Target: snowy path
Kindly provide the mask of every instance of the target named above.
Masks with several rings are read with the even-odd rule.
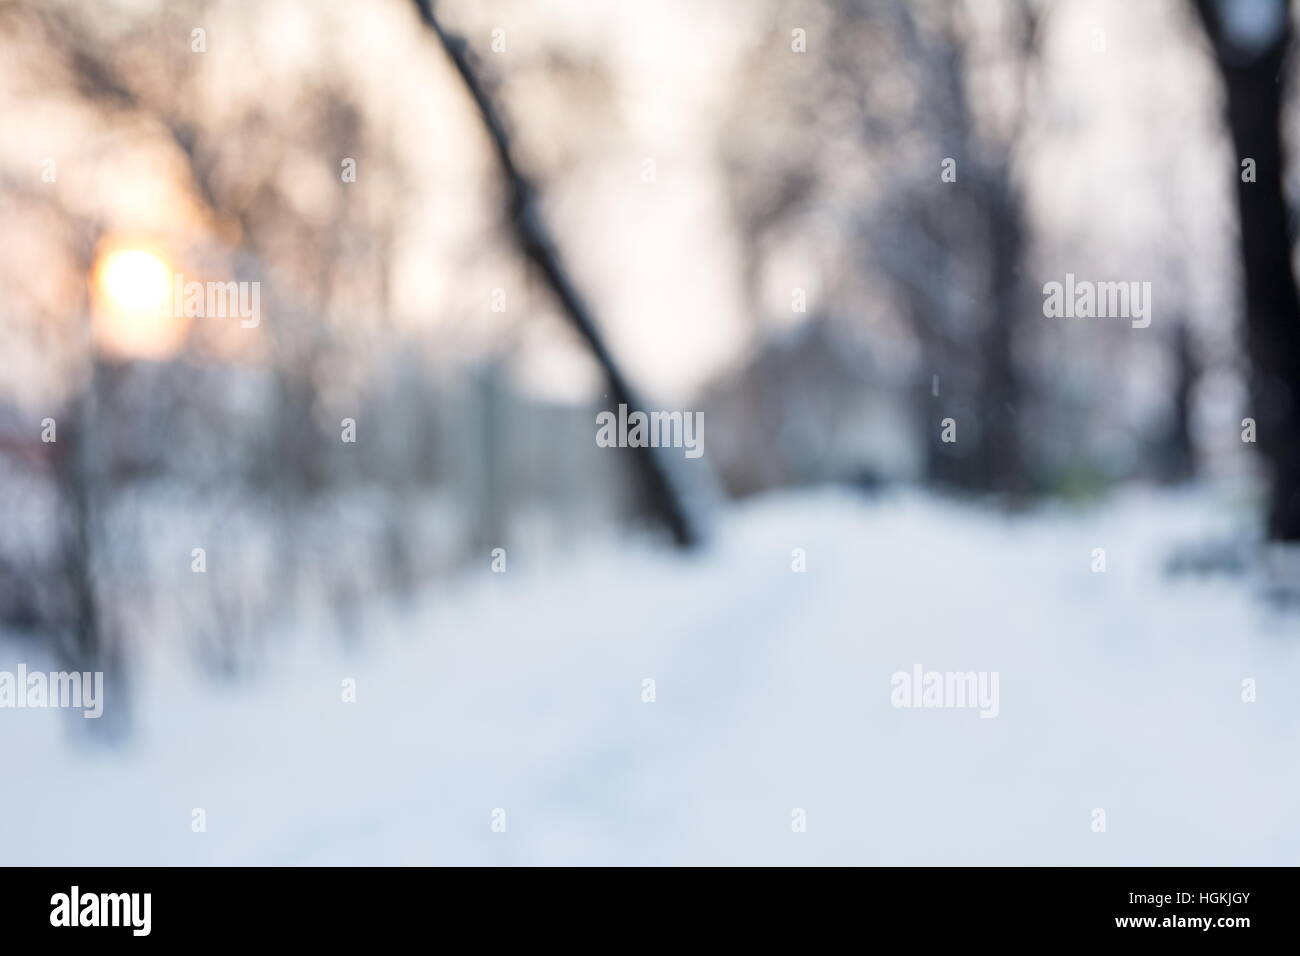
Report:
[[[838,494],[761,501],[731,516],[712,552],[682,563],[642,550],[605,550],[541,573],[513,555],[510,573],[484,576],[456,595],[430,595],[428,612],[368,632],[360,658],[322,653],[309,635],[300,644],[325,659],[272,669],[256,687],[225,691],[156,673],[141,689],[139,737],[126,755],[68,747],[61,714],[0,710],[0,752],[9,775],[0,802],[0,863],[1118,863],[1300,863],[1300,627],[1268,618],[1242,580],[1165,582],[1159,572],[1168,547],[1205,529],[1196,506],[1141,499],[1091,514],[1011,521],[906,495],[874,504]],[[909,710],[890,706],[890,675],[919,663],[928,669],[999,672],[1000,715],[988,720],[969,709]],[[1091,548],[1107,548],[1107,573],[1089,571]],[[339,702],[342,678],[357,679],[358,703]],[[808,573],[791,573],[791,549],[807,549]],[[1258,702],[1241,702],[1242,678],[1258,680]],[[207,833],[190,832],[193,807],[207,811]],[[807,811],[807,833],[791,832],[792,809]],[[1106,833],[1091,832],[1092,808],[1105,808]],[[506,833],[491,832],[492,809],[506,809]],[[642,703],[642,678],[656,680],[656,702]],[[0,645],[0,669],[12,668],[14,648]]]

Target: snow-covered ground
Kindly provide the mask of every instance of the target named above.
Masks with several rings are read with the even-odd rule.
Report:
[[[135,739],[124,749],[89,746],[68,733],[69,716],[54,711],[0,710],[0,864],[612,863],[1300,864],[1300,623],[1268,609],[1246,578],[1166,578],[1165,559],[1180,542],[1203,540],[1224,526],[1204,499],[1131,495],[1102,509],[1013,519],[908,493],[872,500],[831,492],[759,500],[728,514],[708,551],[685,561],[649,548],[608,545],[545,563],[511,552],[506,574],[471,573],[411,611],[374,610],[350,656],[312,633],[312,624],[249,685],[216,686],[156,654],[136,682]],[[891,706],[891,675],[919,664],[927,670],[998,672],[999,715],[983,720],[974,709],[904,709]],[[22,646],[0,643],[0,670],[39,665]],[[1106,549],[1106,573],[1093,572],[1093,548]],[[344,679],[356,680],[357,702],[341,701]],[[1258,700],[1242,702],[1244,678],[1256,680]],[[206,811],[207,832],[192,832],[193,809]],[[791,571],[795,548],[806,551],[807,572]],[[1094,832],[1094,809],[1105,810],[1105,832]],[[645,678],[654,679],[655,702],[643,701]]]

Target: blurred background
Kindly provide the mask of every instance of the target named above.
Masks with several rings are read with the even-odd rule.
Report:
[[[1259,561],[1300,539],[1300,325],[1289,202],[1300,174],[1285,158],[1300,115],[1287,90],[1294,11],[1286,0],[753,0],[466,2],[248,0],[0,1],[0,510],[0,626],[9,659],[107,673],[110,696],[102,722],[0,713],[4,745],[37,761],[51,747],[72,793],[117,781],[77,861],[406,861],[409,841],[321,816],[314,831],[284,845],[244,829],[214,850],[184,851],[197,776],[131,761],[261,739],[289,708],[264,702],[267,682],[319,679],[321,758],[378,732],[334,728],[339,682],[356,664],[404,672],[402,727],[441,690],[462,703],[437,727],[459,726],[481,695],[490,726],[533,727],[544,755],[561,735],[594,742],[592,688],[620,680],[635,709],[648,666],[670,644],[695,682],[683,706],[719,696],[734,662],[783,653],[772,627],[875,630],[891,601],[910,608],[879,668],[856,671],[868,698],[934,641],[977,666],[984,632],[1005,675],[1073,626],[1099,681],[1125,675],[1205,650],[1196,679],[1163,688],[1177,702],[1218,673],[1236,725],[1244,661],[1294,672],[1290,617],[1258,606]],[[635,841],[589,835],[621,814],[578,801],[511,861],[689,859],[777,859],[731,824],[654,855],[666,805],[649,796]],[[627,398],[637,407],[704,412],[704,457],[596,447],[595,414]],[[637,745],[581,744],[568,772],[682,797],[695,786],[734,802],[749,770],[708,780],[707,762],[632,771]],[[1043,287],[1070,274],[1092,281],[1150,282],[1152,323],[1044,316]],[[159,315],[175,280],[259,284],[259,318]],[[1300,848],[1300,834],[1246,837],[1244,803],[1227,794],[1224,830],[1187,860],[1253,862]],[[929,797],[922,804],[964,827],[953,843],[875,858],[842,830],[827,859],[986,862],[993,850]],[[500,797],[449,793],[477,776],[438,740],[438,758],[410,792],[438,791],[475,822]],[[1165,650],[1087,642],[1160,610]],[[1030,830],[1013,860],[1091,861],[1094,848],[1055,843]],[[37,816],[56,832],[81,803],[28,804],[9,793],[11,835],[23,847],[17,821]],[[1157,830],[1184,783],[1133,756],[1154,775],[1146,811]],[[478,750],[503,780],[534,780],[503,735]],[[1052,663],[1068,686],[1040,684],[1044,707],[1085,688],[1073,649]],[[1239,774],[1293,773],[1294,729]],[[1174,863],[1189,844],[1171,829],[1122,859]],[[798,686],[835,700],[833,654]],[[1115,739],[1151,740],[1150,720],[1120,710]],[[224,768],[202,805],[249,798]],[[694,716],[664,754],[709,739]],[[1011,766],[1039,745],[1011,736],[997,744]],[[450,858],[491,861],[502,850],[465,843]],[[1275,597],[1292,582],[1283,560],[1262,581]],[[175,838],[147,830],[156,814],[179,814]],[[1128,556],[1098,576],[1093,548]],[[458,647],[397,652],[384,639]],[[854,786],[816,778],[849,807]],[[1108,607],[1097,582],[1129,582]],[[837,712],[838,740],[862,743]],[[812,705],[791,720],[830,721]]]

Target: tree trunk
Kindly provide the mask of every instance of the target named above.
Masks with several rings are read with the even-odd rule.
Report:
[[[630,410],[645,410],[605,344],[592,314],[562,262],[557,246],[543,220],[532,184],[517,165],[506,128],[472,63],[464,40],[446,33],[435,17],[430,0],[414,0],[423,23],[436,36],[470,93],[495,151],[509,189],[512,221],[521,249],[539,271],[577,333],[584,340],[605,374],[609,387],[608,406],[627,405]],[[637,468],[637,476],[651,513],[668,529],[678,547],[692,547],[701,537],[679,489],[674,483],[660,448],[644,446],[632,449]]]
[[[1238,162],[1235,170],[1240,221],[1240,243],[1245,287],[1246,341],[1252,368],[1252,412],[1257,424],[1257,445],[1266,463],[1271,485],[1267,526],[1270,539],[1300,542],[1300,298],[1292,269],[1293,233],[1283,186],[1285,163],[1281,124],[1284,98],[1284,67],[1291,44],[1290,0],[1279,0],[1280,14],[1273,34],[1265,38],[1236,36],[1221,15],[1227,5],[1213,0],[1199,0],[1196,4],[1212,43],[1226,91],[1227,118]],[[1248,181],[1239,164],[1253,159],[1256,181]]]

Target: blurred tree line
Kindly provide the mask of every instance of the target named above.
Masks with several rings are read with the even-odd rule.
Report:
[[[612,324],[569,270],[579,244],[549,220],[548,192],[618,131],[616,64],[569,53],[554,33],[504,70],[445,23],[487,15],[479,8],[375,0],[411,39],[393,52],[392,101],[372,101],[340,25],[370,10],[335,11],[305,36],[290,37],[254,20],[238,37],[251,78],[197,65],[190,39],[195,23],[234,23],[241,11],[221,2],[171,2],[144,16],[72,3],[7,0],[0,8],[10,111],[32,102],[84,137],[82,156],[141,150],[169,185],[184,262],[221,277],[261,283],[267,323],[235,344],[197,323],[177,355],[149,359],[108,355],[94,340],[91,276],[102,241],[114,231],[104,206],[3,165],[0,202],[25,235],[7,259],[7,343],[40,360],[10,384],[0,416],[0,482],[12,520],[1,547],[0,615],[43,636],[69,666],[120,672],[130,644],[152,629],[182,629],[211,671],[241,674],[312,607],[326,606],[343,634],[357,632],[356,609],[374,592],[406,599],[495,545],[651,520],[681,543],[699,537],[689,486],[660,455],[600,456],[590,440],[595,409],[648,400],[601,331]],[[807,483],[912,481],[1013,506],[1133,480],[1184,482],[1201,470],[1194,397],[1210,357],[1193,322],[1195,261],[1175,231],[1138,263],[1067,231],[1048,239],[1033,197],[1045,153],[1084,145],[1051,77],[1062,68],[1049,41],[1088,44],[1077,4],[1011,0],[768,0],[733,8],[751,30],[726,85],[716,143],[750,335],[731,363],[701,389],[709,461],[732,496]],[[1300,537],[1300,324],[1284,142],[1292,11],[1288,1],[1179,0],[1162,8],[1178,29],[1170,42],[1215,73],[1225,92],[1222,136],[1258,170],[1248,182],[1231,161],[1214,180],[1236,182],[1250,401],[1268,481],[1267,532],[1283,542]],[[455,248],[428,271],[490,288],[487,276],[520,275],[530,308],[484,318],[446,297],[422,310],[423,328],[402,326],[394,279],[411,223],[421,215],[455,224]],[[1064,274],[1155,280],[1160,312],[1149,330],[1054,325],[1042,315],[1042,285]],[[503,369],[538,334],[586,355],[601,384],[588,402],[558,403],[527,396]],[[447,154],[446,189],[487,211],[464,219],[416,208],[427,173],[412,154]],[[458,134],[411,150],[396,131],[406,111]],[[1151,207],[1171,224],[1199,201],[1170,185]],[[58,443],[39,445],[33,408],[55,409]],[[367,451],[355,455],[336,435],[342,417],[357,420]],[[349,188],[338,163],[361,158],[364,188]],[[201,584],[187,564],[197,541],[210,550]],[[116,188],[111,171],[79,188],[102,199]],[[433,355],[468,355],[454,376]],[[1133,399],[1144,376],[1156,395]]]

